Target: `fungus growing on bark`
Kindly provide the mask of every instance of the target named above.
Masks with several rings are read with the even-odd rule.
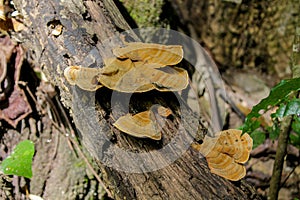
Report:
[[[127,43],[127,47],[117,48],[113,50],[116,57],[108,58],[104,59],[104,67],[98,69],[75,66],[71,66],[65,69],[64,74],[68,82],[72,85],[76,85],[85,90],[93,91],[99,88],[103,85],[113,90],[130,93],[135,92],[146,92],[155,89],[159,91],[179,91],[185,89],[189,83],[188,78],[188,74],[186,70],[170,65],[176,65],[182,60],[183,56],[182,46],[176,45],[166,45],[143,43]]]
[[[135,115],[128,114],[119,118],[113,125],[117,128],[123,132],[124,132],[135,137],[144,138],[150,138],[154,140],[160,140],[162,135],[160,129],[156,123],[156,119],[154,115],[157,114],[161,116],[162,117],[168,117],[172,112],[171,110],[162,106],[158,105],[153,105],[149,110],[135,114]]]
[[[207,162],[211,172],[230,180],[235,181],[239,180],[246,175],[246,169],[243,164],[248,161],[253,142],[251,137],[246,133],[241,136],[242,132],[241,130],[230,129],[218,132],[214,138],[209,137],[205,137],[201,145],[199,150],[202,155],[206,157]]]

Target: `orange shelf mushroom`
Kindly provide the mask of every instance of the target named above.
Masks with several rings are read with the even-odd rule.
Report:
[[[175,65],[182,61],[183,57],[183,51],[182,46],[178,45],[164,45],[151,43],[133,42],[131,43],[126,43],[126,46],[113,49],[113,54],[117,57],[122,59],[126,59],[128,58],[133,61],[141,61],[147,63],[153,63],[157,64],[161,66],[171,65]]]
[[[155,118],[155,113],[159,114],[160,116],[165,117],[169,116],[172,112],[171,110],[162,106],[158,105],[153,105],[149,110],[142,112],[139,113],[134,115],[128,114],[119,118],[113,125],[117,128],[123,132],[124,132],[135,137],[144,138],[150,138],[154,140],[160,140],[162,136],[162,135],[158,126],[157,125]]]
[[[187,71],[181,68],[175,67],[183,58],[183,50],[181,45],[165,45],[136,42],[131,43],[126,43],[126,46],[113,49],[112,51],[115,57],[104,59],[104,67],[98,69],[75,66],[71,66],[65,69],[64,74],[68,82],[72,85],[76,85],[85,90],[94,91],[104,86],[113,90],[124,92],[144,92],[155,89],[159,91],[179,91],[185,89],[189,82]],[[238,130],[230,129],[224,131],[218,132],[214,138],[206,136],[201,145],[193,145],[206,159],[211,172],[230,180],[235,181],[239,180],[245,176],[246,172],[244,164],[249,158],[250,152],[252,148],[252,138],[246,133],[241,136],[242,131]],[[144,138],[150,138],[154,140],[160,140],[162,136],[156,121],[156,116],[167,117],[173,112],[169,109],[158,105],[153,105],[149,110],[132,115],[128,114],[119,118],[113,125],[120,130],[135,137]]]
[[[206,159],[211,172],[230,180],[235,181],[239,180],[246,175],[246,169],[243,164],[248,161],[250,153],[252,149],[253,142],[251,137],[246,133],[241,136],[242,130],[230,129],[216,133],[216,137],[212,138],[207,136],[204,138],[203,142],[198,150]]]
[[[103,86],[100,83],[99,85],[98,79],[100,71],[99,69],[92,68],[88,68],[77,66],[68,66],[64,71],[64,75],[67,81],[72,85],[76,85],[82,89],[84,90],[91,91],[95,91]]]
[[[103,86],[110,88],[110,89],[122,92],[146,92],[155,89],[159,91],[179,91],[185,89],[189,82],[187,70],[173,66],[181,62],[183,55],[182,47],[178,45],[165,45],[135,42],[133,43],[125,43],[128,45],[120,48],[112,49],[116,57],[104,59],[105,67],[97,69],[75,66],[71,66],[65,69],[64,75],[69,83],[73,85],[76,85],[85,90],[94,91]]]

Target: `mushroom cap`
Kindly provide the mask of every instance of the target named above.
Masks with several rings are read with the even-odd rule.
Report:
[[[160,140],[162,136],[162,135],[156,123],[155,117],[153,115],[156,113],[163,117],[165,117],[169,116],[172,112],[171,110],[162,106],[158,105],[153,105],[149,110],[138,113],[134,115],[128,114],[119,118],[113,125],[117,128],[123,132],[124,132],[135,137],[144,138],[150,138],[154,140]]]
[[[189,83],[189,79],[187,71],[178,67],[162,66],[156,64],[150,63],[146,63],[138,61],[133,63],[130,59],[121,60],[117,58],[115,58],[105,62],[106,66],[102,70],[102,72],[98,79],[101,84],[113,90],[130,93],[135,92],[146,92],[155,89],[159,91],[179,91],[185,89]]]
[[[158,64],[162,66],[171,65],[175,65],[179,63],[183,58],[183,50],[182,46],[178,45],[165,45],[150,43],[134,42],[130,42],[132,43],[126,43],[126,46],[113,49],[113,53],[116,57],[124,59],[124,58],[128,58],[132,60],[133,61],[142,61],[148,63],[154,63]]]
[[[78,66],[68,66],[64,71],[64,75],[68,82],[72,85],[76,85],[82,89],[90,91],[94,91],[102,87],[101,83],[100,85],[98,81],[98,80],[100,69],[93,68],[89,68]]]
[[[239,180],[245,176],[246,172],[245,166],[243,164],[248,161],[253,142],[251,137],[246,133],[241,136],[242,132],[241,130],[230,129],[224,131],[218,132],[214,138],[205,137],[201,146],[199,150],[206,158],[209,167],[211,172],[230,180],[235,181]]]

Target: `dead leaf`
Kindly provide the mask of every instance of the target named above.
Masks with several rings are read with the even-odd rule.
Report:
[[[162,135],[157,126],[156,121],[154,116],[154,112],[158,111],[158,114],[163,114],[160,116],[166,117],[170,115],[172,113],[170,109],[158,105],[154,105],[148,110],[134,115],[128,114],[119,118],[113,125],[117,128],[123,132],[124,132],[135,137],[144,138],[150,138],[154,140],[160,140]]]
[[[32,112],[31,106],[29,104],[26,96],[23,90],[22,90],[16,85],[15,84],[12,94],[8,97],[8,101],[7,103],[1,102],[0,113],[0,119],[4,119],[7,122],[14,127],[16,127],[19,121],[25,118],[28,114]]]
[[[242,130],[229,129],[224,131],[219,132],[215,138],[205,137],[203,143],[200,147],[201,154],[205,156],[209,167],[211,172],[230,180],[235,181],[239,180],[246,175],[246,167],[242,164],[248,161],[250,153],[252,149],[252,140],[250,136],[246,133],[241,137]]]
[[[1,30],[5,32],[10,31],[8,30],[13,30],[13,24],[11,19],[10,18],[6,18],[6,20],[1,20],[0,18],[0,30]]]
[[[11,18],[11,22],[12,22],[13,29],[15,32],[19,32],[25,29],[26,28],[24,24],[16,19],[15,18]]]
[[[161,65],[159,66],[175,65],[179,63],[183,58],[183,51],[182,46],[178,45],[165,45],[150,43],[134,42],[130,42],[132,43],[126,43],[126,46],[124,47],[117,48],[113,49],[113,54],[117,57],[122,59],[127,58],[131,59],[133,61],[141,61],[145,63],[153,63]]]
[[[6,60],[8,62],[11,57],[12,53],[14,49],[15,45],[10,39],[9,36],[7,36],[3,38],[0,38],[0,45],[1,43],[0,49],[1,53]]]
[[[14,47],[15,49],[15,44],[12,42],[8,36],[4,37],[6,38],[0,38],[0,81],[0,100],[4,100],[6,98],[6,94],[4,93],[8,93],[9,90],[12,89],[11,83],[11,79],[7,76],[8,69],[6,68],[8,67],[7,64],[9,61],[13,53]],[[12,74],[11,71],[10,74]]]
[[[23,119],[32,112],[31,107],[27,100],[26,96],[24,92],[18,85],[20,74],[21,68],[23,63],[24,53],[21,47],[13,44],[9,37],[4,38],[0,38],[0,52],[1,62],[0,69],[1,73],[0,76],[2,81],[0,87],[0,119],[4,119],[7,122],[14,127],[16,127],[19,121]],[[13,64],[7,65],[8,62],[15,63]]]
[[[0,29],[3,31],[7,31],[12,30],[16,32],[17,32],[21,31],[25,29],[25,25],[21,22],[20,22],[14,18],[6,18],[6,20],[1,20],[0,18]]]
[[[0,84],[2,83],[6,76],[7,72],[7,62],[5,58],[6,57],[0,57]],[[1,94],[2,90],[0,87],[0,92]],[[1,51],[0,54],[1,55],[3,55]]]
[[[6,20],[5,7],[3,4],[3,1],[2,4],[0,2],[0,19],[5,20]]]
[[[17,20],[15,15],[11,15],[13,14],[13,10],[9,5],[4,5],[3,1],[1,4],[1,0],[0,1],[0,30],[6,32],[10,30],[15,30],[13,31],[18,32],[24,29],[25,27],[25,25],[21,22]]]

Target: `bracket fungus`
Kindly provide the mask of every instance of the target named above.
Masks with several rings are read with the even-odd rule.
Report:
[[[246,175],[246,169],[243,164],[248,161],[253,142],[251,137],[246,133],[241,136],[242,132],[241,130],[230,129],[223,131],[217,133],[216,137],[213,138],[209,137],[205,137],[199,149],[200,153],[205,156],[209,167],[211,172],[230,180],[235,181],[239,180]]]
[[[78,66],[68,66],[64,71],[64,75],[67,81],[72,85],[76,85],[82,89],[89,91],[94,91],[102,87],[102,86],[98,81],[98,76],[100,72],[100,69],[91,68],[87,68]]]
[[[189,83],[187,71],[176,66],[183,58],[183,50],[181,45],[166,45],[136,42],[125,43],[125,47],[116,48],[112,50],[114,57],[104,59],[104,67],[98,69],[75,66],[71,66],[65,69],[64,74],[68,82],[72,85],[76,85],[85,90],[94,91],[103,86],[121,92],[146,92],[155,89],[159,91],[179,91],[185,89]],[[238,130],[231,129],[218,132],[214,138],[206,136],[201,145],[192,146],[199,151],[206,159],[211,172],[230,180],[235,181],[239,180],[245,176],[246,172],[244,164],[249,158],[250,152],[252,148],[252,138],[246,133],[241,136],[242,131]],[[160,140],[162,136],[160,129],[157,122],[158,117],[165,118],[172,114],[171,110],[159,105],[153,105],[149,110],[132,115],[128,114],[119,118],[113,125],[121,131],[133,136],[141,138],[150,138],[154,140]]]
[[[131,43],[126,43],[127,46],[119,48],[113,49],[113,52],[116,57],[108,58],[104,59],[105,67],[97,69],[75,66],[71,66],[65,69],[64,75],[69,83],[73,85],[77,85],[81,88],[85,90],[93,91],[101,87],[102,85],[116,91],[132,93],[130,92],[146,92],[155,89],[159,91],[179,91],[185,89],[189,83],[188,78],[188,74],[186,70],[173,66],[181,62],[183,55],[183,51],[181,45],[165,45],[146,43],[135,42]]]
[[[156,122],[155,115],[156,114],[157,114],[162,117],[168,117],[172,112],[171,110],[162,106],[158,105],[153,105],[149,110],[142,112],[139,113],[134,115],[128,114],[119,118],[113,125],[117,128],[123,132],[124,132],[135,137],[144,138],[150,138],[154,140],[160,140],[162,135]]]
[[[110,89],[122,92],[146,92],[155,89],[159,91],[178,91],[182,90],[186,88],[188,84],[188,75],[186,70],[176,67],[171,67],[167,66],[158,68],[153,68],[153,63],[134,62],[130,62],[130,60],[119,61],[121,60],[116,59],[104,68],[99,78],[99,80],[102,84]],[[115,71],[111,70],[115,68]]]
[[[161,66],[171,65],[175,65],[179,63],[183,58],[183,51],[182,46],[178,45],[164,45],[151,43],[133,42],[131,43],[126,43],[126,46],[113,49],[113,54],[117,57],[122,59],[126,59],[128,58],[133,61],[142,61],[146,63],[153,63],[157,64]]]

